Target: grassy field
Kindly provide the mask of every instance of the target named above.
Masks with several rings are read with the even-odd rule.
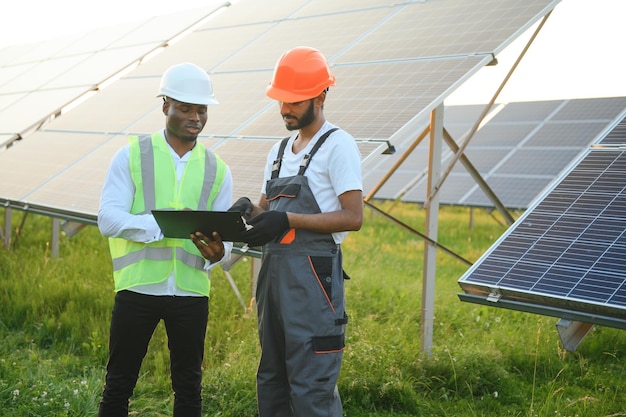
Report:
[[[574,353],[565,351],[561,345],[553,318],[460,302],[458,280],[468,266],[443,252],[438,253],[433,349],[431,355],[420,354],[420,316],[424,241],[368,209],[362,231],[350,235],[344,246],[345,268],[352,278],[346,285],[350,319],[343,370],[339,381],[346,417],[460,416],[591,417],[626,416],[625,332],[615,329],[596,326]],[[13,236],[18,238],[11,250],[0,249],[0,417],[95,416],[102,387],[106,361],[109,318],[113,300],[111,268],[107,242],[92,225],[72,238],[62,237],[59,258],[51,258],[49,244],[51,219],[31,214]],[[259,354],[254,314],[244,311],[221,270],[214,274],[207,341],[204,380],[204,416],[256,417],[254,378]],[[473,262],[507,229],[485,211],[475,210],[471,229],[469,208],[442,208],[439,220],[440,243]],[[160,325],[150,346],[131,405],[133,416],[160,417],[171,415],[172,398],[169,382],[167,340]],[[418,230],[423,230],[425,212],[415,205],[386,203],[383,208]],[[250,295],[250,262],[244,259],[230,271],[246,301]],[[14,212],[14,225],[20,225],[25,213]]]

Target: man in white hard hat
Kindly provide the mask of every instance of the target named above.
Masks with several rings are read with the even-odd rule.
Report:
[[[178,417],[201,417],[201,395],[202,365],[209,307],[210,271],[215,265],[230,258],[232,242],[223,242],[217,232],[208,237],[198,232],[185,239],[165,238],[151,213],[152,209],[226,210],[230,206],[232,194],[232,177],[229,167],[216,155],[204,147],[197,139],[207,121],[208,106],[217,104],[209,76],[202,68],[190,63],[182,63],[169,68],[162,76],[158,97],[163,97],[162,110],[165,117],[165,127],[151,135],[133,138],[116,153],[108,170],[101,195],[98,223],[101,233],[109,239],[116,293],[111,320],[106,378],[99,410],[99,417],[128,416],[129,404],[149,342],[158,323],[163,320],[167,334],[170,353],[172,386],[174,393],[173,416]]]

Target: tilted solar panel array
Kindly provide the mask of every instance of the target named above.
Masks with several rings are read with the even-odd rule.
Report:
[[[129,134],[147,134],[161,128],[164,122],[159,99],[155,98],[161,75],[167,67],[182,61],[191,61],[205,68],[211,75],[220,105],[211,107],[207,126],[202,137],[219,155],[222,151],[235,176],[235,198],[243,194],[257,196],[264,162],[259,156],[269,145],[287,134],[275,104],[265,96],[265,88],[270,79],[275,62],[284,51],[298,45],[310,45],[318,48],[328,57],[338,84],[330,90],[325,109],[327,119],[348,131],[360,141],[364,160],[370,160],[381,144],[372,145],[373,141],[390,139],[398,142],[415,135],[423,120],[450,93],[556,5],[556,0],[389,1],[385,0],[314,1],[310,0],[242,0],[223,6],[216,15],[205,10],[197,19],[208,17],[175,42],[169,43],[162,51],[72,110],[44,125],[33,134],[0,153],[0,203],[24,207],[50,208],[52,212],[94,222],[99,194],[107,165],[115,150],[124,144]],[[16,185],[7,178],[19,178]]]
[[[94,29],[81,34],[68,36],[48,41],[0,48],[0,146],[42,124],[51,116],[57,115],[61,109],[87,93],[94,91],[102,83],[167,44],[169,40],[179,35],[225,4],[223,0],[206,1],[206,7],[200,14],[197,10],[177,13],[166,16],[148,17],[139,21],[121,25]]]
[[[626,329],[626,119],[623,119],[581,157],[558,183],[516,222],[505,234],[458,282],[468,296],[460,295],[462,300],[547,314]]]

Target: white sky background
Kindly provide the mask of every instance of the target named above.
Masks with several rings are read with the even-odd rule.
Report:
[[[133,22],[148,17],[205,7],[208,2],[201,0],[80,0],[19,0],[4,5],[0,14],[0,48],[8,45],[30,43],[80,33],[99,27],[113,26],[120,23]]]
[[[626,36],[626,0],[561,0],[504,89],[497,98],[499,102],[618,96],[626,96],[626,58],[621,50],[622,43]],[[12,2],[0,15],[0,48],[7,45],[30,43],[82,32],[97,27],[113,26],[119,23],[132,22],[146,17],[203,7],[205,3],[201,0],[187,0],[180,2],[169,0],[43,0],[25,1]],[[532,28],[498,56],[499,65],[482,69],[446,100],[446,104],[469,104],[489,101],[532,33]]]
[[[626,96],[626,57],[622,46],[626,36],[626,0],[562,0],[554,10],[498,97],[498,102],[552,100],[581,98]],[[535,25],[497,56],[499,62],[497,66],[483,68],[465,83],[447,100],[445,104],[470,104],[478,102],[487,103],[506,76],[534,31]]]

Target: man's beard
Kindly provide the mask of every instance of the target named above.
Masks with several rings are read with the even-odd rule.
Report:
[[[298,122],[294,125],[286,124],[287,130],[292,131],[301,129],[306,127],[312,123],[315,119],[313,100],[311,99],[309,102],[309,106],[305,113],[298,119],[294,119]]]

